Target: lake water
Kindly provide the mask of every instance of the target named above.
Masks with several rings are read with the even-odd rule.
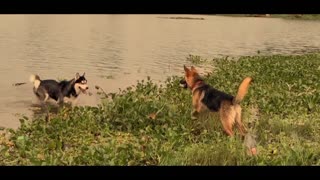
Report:
[[[76,72],[85,73],[93,96],[80,95],[78,105],[95,105],[99,103],[99,98],[95,92],[94,85],[98,85],[108,92],[115,92],[120,88],[124,88],[133,84],[138,80],[144,79],[149,76],[156,81],[160,81],[171,75],[183,75],[182,64],[188,64],[186,58],[189,54],[198,55],[208,58],[223,56],[257,55],[257,50],[266,55],[277,54],[296,54],[320,50],[320,22],[315,21],[288,20],[273,18],[229,17],[197,15],[153,15],[0,15],[0,122],[0,126],[15,128],[20,124],[16,113],[32,116],[31,105],[37,103],[30,83],[20,86],[12,86],[13,83],[28,82],[30,74],[37,73],[43,79],[51,78],[55,79],[62,78],[70,79],[74,77]],[[204,18],[204,20],[188,19],[169,19],[165,17],[189,17]]]

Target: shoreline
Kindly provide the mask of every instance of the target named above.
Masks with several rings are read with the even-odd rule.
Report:
[[[228,94],[235,95],[239,84],[246,76],[254,77],[254,81],[241,105],[243,110],[243,120],[249,132],[257,138],[257,157],[247,156],[243,142],[237,134],[234,138],[226,137],[222,130],[219,119],[204,117],[196,121],[190,118],[191,108],[191,91],[179,87],[179,81],[184,77],[176,76],[168,77],[163,86],[156,84],[151,79],[139,80],[136,86],[127,88],[118,93],[107,93],[108,98],[97,107],[85,107],[63,108],[57,113],[51,113],[35,119],[24,117],[20,119],[21,125],[17,130],[5,129],[5,134],[0,136],[0,147],[4,153],[0,153],[1,165],[319,165],[320,161],[315,161],[316,155],[320,153],[320,135],[316,133],[320,126],[320,86],[318,82],[320,62],[320,53],[297,55],[243,56],[236,60],[227,58],[215,59],[203,59],[199,56],[189,56],[190,63],[196,67],[206,63],[213,64],[216,68],[203,78],[208,84]]]

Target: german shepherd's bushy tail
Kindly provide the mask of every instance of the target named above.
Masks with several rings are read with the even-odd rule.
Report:
[[[247,93],[248,91],[249,86],[252,81],[252,78],[250,77],[246,77],[242,82],[239,87],[238,90],[237,94],[233,102],[235,104],[239,104],[243,99]]]

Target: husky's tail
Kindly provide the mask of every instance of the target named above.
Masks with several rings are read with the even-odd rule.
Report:
[[[29,79],[32,84],[33,82],[34,87],[37,89],[39,86],[41,81],[39,76],[37,75],[32,74]]]
[[[239,87],[237,94],[234,100],[234,104],[239,104],[243,99],[247,93],[248,91],[249,86],[252,81],[252,78],[250,77],[246,77],[242,82]]]

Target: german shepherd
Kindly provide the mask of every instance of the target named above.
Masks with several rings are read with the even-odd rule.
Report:
[[[192,65],[190,70],[184,64],[185,79],[180,81],[180,85],[186,88],[190,88],[192,92],[192,100],[193,110],[191,115],[193,119],[197,119],[196,115],[207,111],[214,112],[218,112],[220,117],[221,122],[223,126],[224,130],[228,136],[233,136],[234,134],[232,129],[235,122],[237,123],[241,136],[244,136],[246,133],[246,129],[242,123],[241,116],[241,110],[240,103],[244,97],[247,93],[249,85],[253,79],[250,77],[246,77],[239,86],[238,91],[235,97],[220,91],[210,86],[204,82],[197,71]]]

